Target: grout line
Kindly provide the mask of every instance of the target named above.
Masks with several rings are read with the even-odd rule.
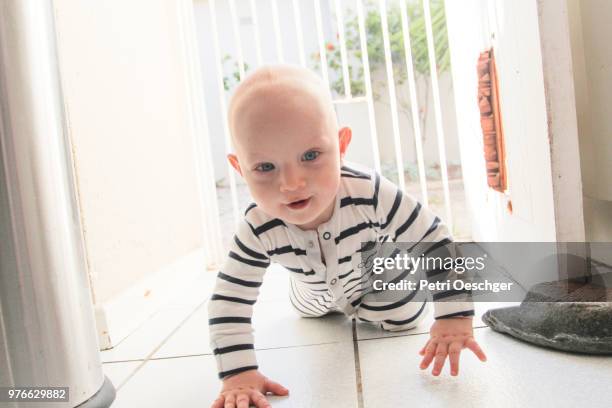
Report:
[[[430,333],[428,332],[423,332],[421,333],[415,333],[405,334],[391,335],[378,337],[366,338],[361,339],[358,341],[363,341],[382,340],[392,338],[399,338],[403,337],[418,336],[427,335]],[[473,326],[473,330],[488,328],[488,326],[484,324],[476,326]]]
[[[377,337],[365,338],[359,339],[359,341],[363,341],[382,340],[390,338],[394,338],[405,337],[415,336],[428,335],[429,331],[428,332],[412,333],[408,333],[398,332],[398,334],[394,335],[390,335]],[[483,323],[473,326],[473,330],[488,328],[489,326]]]
[[[130,359],[124,360],[108,361],[104,361],[103,360],[102,365],[106,365],[123,363],[140,362],[145,360],[138,358],[140,359]]]
[[[363,387],[362,383],[360,362],[359,353],[359,349],[357,336],[356,329],[356,321],[353,317],[352,324],[354,352],[355,372],[356,378],[357,400],[358,404],[358,408],[364,408],[363,395]]]
[[[143,367],[162,346],[182,327],[182,325],[188,321],[209,299],[208,298],[194,308],[195,309],[173,329],[168,336],[163,339],[158,346],[153,349],[144,359],[141,364],[136,367],[116,388],[117,393],[142,367]]]
[[[204,356],[212,356],[212,353],[193,354],[177,356],[170,356],[153,358],[156,352],[160,350],[165,343],[205,304],[208,299],[196,306],[194,310],[185,318],[160,342],[158,346],[153,349],[144,359],[133,359],[110,361],[104,362],[101,364],[127,363],[130,362],[141,362],[116,388],[117,393],[148,361],[154,361],[170,359],[181,358]],[[324,342],[311,344],[262,348],[256,348],[257,351],[274,350],[278,349],[295,348],[307,347],[342,343],[342,341],[334,341],[330,342]],[[353,342],[355,338],[354,331],[353,331]]]
[[[255,351],[265,351],[285,349],[300,348],[319,346],[326,345],[337,344],[341,344],[345,342],[339,341],[333,341],[331,342],[326,342],[298,345],[283,346],[262,348],[254,348]],[[191,357],[195,357],[208,356],[212,357],[215,354],[211,353],[197,353],[195,354],[186,354],[174,356],[166,356],[154,358],[151,358],[148,360],[153,361],[171,359]]]
[[[266,351],[284,349],[301,348],[335,344],[339,344],[346,343],[343,341],[333,341],[329,342],[325,342],[299,345],[282,346],[261,348],[255,348],[255,351]],[[173,356],[154,357],[148,358],[148,361],[154,361],[172,359],[182,358],[197,357],[202,357],[207,356],[212,357],[214,353],[210,352],[211,353],[205,353],[185,354]],[[108,361],[101,363],[104,364],[128,363],[133,362],[141,362],[146,361],[143,359],[129,359],[123,360]]]

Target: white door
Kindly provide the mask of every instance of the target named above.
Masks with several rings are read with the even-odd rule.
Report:
[[[550,124],[547,109],[547,99],[543,69],[543,53],[547,52],[541,44],[538,11],[539,0],[518,0],[510,2],[499,0],[478,0],[452,1],[446,0],[448,30],[457,113],[458,130],[467,202],[473,221],[473,240],[480,241],[558,241],[555,213],[555,187],[553,177],[555,156],[553,151],[551,164]],[[487,186],[480,115],[477,103],[477,82],[476,65],[479,53],[490,47],[494,48],[497,66],[501,115],[505,142],[508,187],[505,193],[494,191]],[[579,176],[579,162],[562,164],[566,166],[577,167]],[[573,84],[554,84],[558,87],[564,87]],[[581,205],[581,192],[576,202]],[[582,213],[572,215],[582,218]]]
[[[446,0],[448,31],[457,114],[458,131],[467,204],[472,218],[472,236],[475,241],[496,242],[518,241],[527,242],[584,241],[584,228],[575,111],[575,107],[567,17],[563,15],[564,2],[553,0],[517,0],[510,2],[502,0]],[[476,66],[480,52],[492,47],[495,53],[498,78],[499,98],[506,153],[507,190],[501,193],[488,187],[477,97],[478,82]],[[539,254],[526,254],[520,262],[534,264]],[[563,79],[555,82],[565,70],[570,74]],[[539,276],[540,280],[557,276]],[[568,272],[559,270],[561,277]]]

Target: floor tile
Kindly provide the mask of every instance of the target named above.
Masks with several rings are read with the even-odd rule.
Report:
[[[489,361],[482,363],[467,349],[462,352],[459,376],[450,377],[448,361],[439,377],[431,376],[431,366],[425,371],[418,368],[422,357],[417,353],[427,339],[427,335],[420,335],[359,341],[359,353],[364,403],[365,408],[386,406],[401,407],[508,407],[528,406],[539,407],[574,407],[578,406],[599,407],[609,406],[612,396],[612,358],[608,357],[571,354],[537,347],[485,328],[475,329],[475,337],[487,355]]]
[[[104,373],[114,385],[115,389],[119,388],[128,377],[143,361],[129,361],[131,362],[111,363],[104,363],[102,366]]]
[[[133,375],[124,386],[118,390],[116,398],[111,408],[134,407],[209,407],[219,389],[219,385],[216,376],[216,366],[213,356],[198,356],[195,357],[155,360],[150,360]]]
[[[208,305],[204,304],[194,312],[190,319],[185,322],[163,345],[151,358],[160,358],[186,356],[212,354],[212,350],[209,346],[208,319],[207,306]]]
[[[138,329],[115,347],[101,352],[102,362],[112,362],[144,359],[157,348],[154,358],[210,354],[208,327],[207,299],[212,292],[214,277],[208,276],[201,278],[182,298],[170,303],[155,314]],[[315,319],[299,317],[293,309],[287,296],[288,280],[287,271],[279,266],[272,267],[265,276],[258,301],[254,307],[253,321],[256,332],[256,347],[260,349],[328,343],[342,341],[352,341],[351,321],[344,315],[333,315]]]
[[[273,263],[268,269],[264,277],[264,281],[260,289],[260,298],[267,301],[284,300],[289,300],[288,295],[290,286],[289,277],[290,272],[278,264]]]
[[[261,372],[290,390],[289,397],[269,397],[272,407],[316,407],[353,408],[357,406],[355,373],[352,344],[328,344],[324,345],[258,351],[257,355]],[[218,394],[221,384],[216,375],[216,365],[213,356],[197,356],[190,357],[149,360],[119,391],[113,408],[149,407],[149,408],[174,406],[183,408],[208,407]]]
[[[288,294],[289,283],[288,272],[279,265],[272,265],[264,277],[264,282],[261,288],[259,297],[253,311],[253,326],[255,330],[255,348],[262,349],[339,342],[352,342],[352,332],[351,321],[344,315],[332,315],[314,319],[300,317],[294,310],[289,301]],[[212,354],[209,344],[207,301],[205,302],[158,351],[152,358],[160,358],[208,354]]]
[[[433,308],[430,304],[424,319],[414,329],[398,332],[390,332],[381,329],[374,324],[359,322],[356,327],[357,335],[358,340],[394,337],[413,335],[428,333],[434,321],[433,314]],[[487,310],[496,308],[513,306],[521,304],[518,302],[474,302],[475,311],[475,315],[473,319],[473,324],[474,328],[483,327],[487,327],[485,323],[482,321],[482,317]]]
[[[263,302],[255,307],[253,322],[255,328],[256,348],[270,348],[320,344],[324,343],[341,342],[352,343],[353,336],[352,331],[352,322],[346,315],[338,313],[316,318],[300,317],[293,308],[289,301]]]
[[[352,342],[352,329],[351,322],[346,316],[338,314],[326,316],[319,318],[301,318],[293,309],[288,300],[280,301],[276,300],[272,301],[261,299],[254,305],[253,320],[253,326],[255,330],[255,349],[263,349],[340,342]],[[152,358],[157,358],[209,354],[212,354],[209,344],[208,321],[207,305],[203,305],[193,315],[155,354]]]
[[[265,375],[286,387],[290,390],[290,397],[271,397],[271,406],[282,408],[290,407],[299,408],[325,407],[342,408],[357,408],[357,390],[355,372],[354,353],[352,343],[338,343],[303,347],[269,350],[258,352],[261,370]]]
[[[193,310],[200,305],[207,299],[209,298],[212,291],[217,271],[205,271],[200,274],[197,279],[192,282],[187,290],[184,291],[166,304],[162,309],[177,308],[185,308]]]
[[[174,330],[178,328],[185,319],[189,317],[194,310],[190,307],[180,307],[161,310],[155,314],[140,327],[115,347],[100,352],[102,363],[135,360],[143,360],[163,343],[163,342]]]

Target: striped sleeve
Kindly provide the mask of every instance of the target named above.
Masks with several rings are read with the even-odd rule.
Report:
[[[451,255],[446,245],[452,243],[452,238],[447,228],[439,218],[409,195],[402,192],[394,183],[375,172],[373,201],[381,235],[388,235],[391,242],[398,242],[411,243],[416,249],[411,256],[418,256],[424,252],[428,256],[446,256]],[[462,316],[474,316],[474,309],[470,291],[462,291],[448,290],[446,291],[431,291],[433,302],[435,319]],[[453,270],[425,270],[427,281],[432,282],[461,279],[459,275]]]
[[[254,337],[251,322],[253,311],[253,306],[256,302],[265,272],[270,263],[269,257],[254,229],[245,218],[239,225],[234,236],[227,259],[217,276],[213,292],[208,304],[210,344],[216,359],[220,379],[248,370],[258,368],[254,348]]]

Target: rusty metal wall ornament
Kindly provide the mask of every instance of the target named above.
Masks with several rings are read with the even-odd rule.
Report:
[[[498,88],[496,67],[493,50],[491,49],[481,53],[479,57],[477,65],[478,81],[478,103],[480,114],[480,121],[483,134],[484,150],[488,186],[499,192],[504,192],[507,188],[507,182],[505,164],[505,154]]]

